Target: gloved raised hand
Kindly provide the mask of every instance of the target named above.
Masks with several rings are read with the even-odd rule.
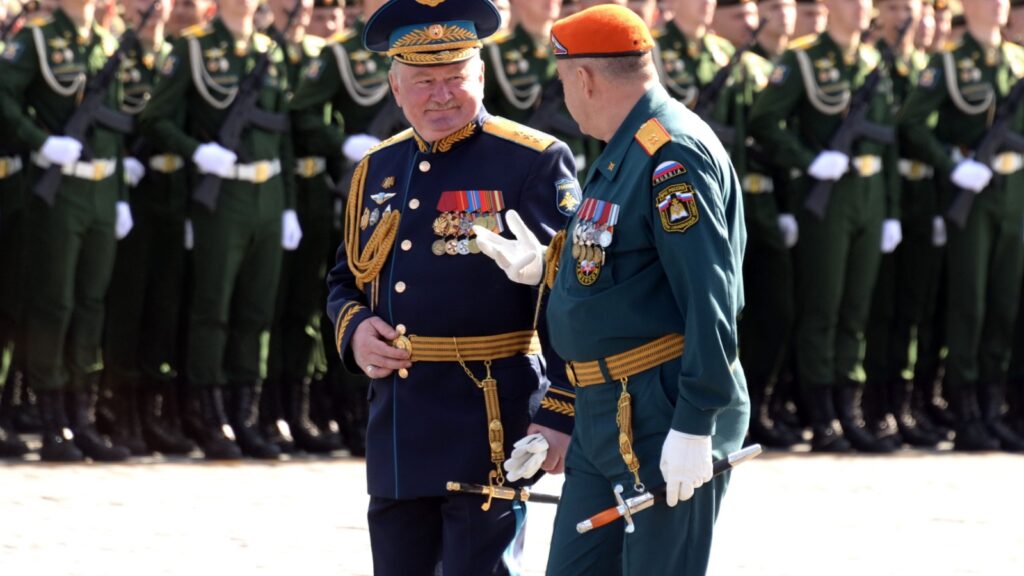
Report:
[[[133,219],[129,204],[123,200],[116,203],[116,213],[115,236],[117,240],[121,240],[129,234],[133,227]]]
[[[126,183],[132,188],[136,187],[146,174],[146,170],[143,164],[137,159],[133,157],[125,157],[123,160],[123,165]]]
[[[215,175],[223,178],[227,178],[231,176],[238,156],[233,152],[223,147],[215,142],[208,142],[200,145],[193,154],[192,159],[201,172]]]
[[[535,433],[524,437],[515,443],[514,448],[510,456],[503,464],[507,480],[514,482],[520,479],[533,477],[540,468],[547,456],[549,445],[541,433]]]
[[[52,164],[63,166],[77,162],[80,157],[82,148],[82,144],[73,138],[65,136],[48,136],[39,151],[42,157]]]
[[[379,144],[381,140],[369,134],[362,133],[348,136],[343,143],[342,148],[343,153],[351,162],[359,162],[373,146]]]
[[[295,250],[300,244],[303,234],[295,211],[290,209],[284,211],[282,215],[282,246],[285,250],[290,251]]]
[[[798,242],[799,234],[799,228],[795,217],[792,214],[784,213],[779,215],[777,220],[779,229],[783,237],[786,248],[792,248]]]
[[[932,223],[932,245],[936,247],[943,247],[947,242],[947,231],[944,219],[942,216],[934,216]]]
[[[700,436],[683,433],[671,428],[663,444],[660,469],[666,482],[666,503],[673,508],[678,502],[687,500],[693,496],[694,490],[710,480],[713,474],[712,453],[712,441],[710,436]]]
[[[807,173],[817,180],[824,180],[833,181],[838,180],[849,170],[850,158],[846,155],[839,152],[828,150],[821,151],[808,168]]]
[[[977,193],[981,192],[989,183],[993,175],[992,170],[984,164],[971,159],[965,159],[958,163],[953,170],[950,177],[952,182],[959,187]]]
[[[492,258],[513,282],[534,286],[540,283],[543,272],[545,247],[539,241],[535,235],[526,227],[521,218],[515,210],[509,210],[506,214],[506,222],[515,239],[509,240],[482,227],[474,225],[473,229],[476,234],[477,245],[483,253]]]
[[[895,219],[886,219],[883,223],[881,245],[881,250],[883,254],[891,254],[902,241],[902,230],[900,221]]]

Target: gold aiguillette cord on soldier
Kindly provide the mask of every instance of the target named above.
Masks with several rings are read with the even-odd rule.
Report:
[[[379,274],[389,256],[399,228],[400,214],[397,210],[387,211],[383,214],[379,223],[375,228],[362,251],[358,250],[361,230],[360,221],[365,183],[368,171],[369,157],[365,157],[356,167],[353,174],[346,210],[345,233],[345,249],[349,267],[355,277],[357,287],[362,290],[367,283],[371,283],[370,310],[375,309],[379,298]]]

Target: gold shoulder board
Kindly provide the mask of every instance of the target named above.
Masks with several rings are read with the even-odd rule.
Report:
[[[666,144],[671,141],[671,137],[665,128],[655,117],[645,122],[636,133],[634,137],[649,156],[654,156],[657,151]]]
[[[483,126],[484,132],[538,151],[542,152],[556,142],[556,138],[548,134],[501,117],[494,116],[488,119]]]

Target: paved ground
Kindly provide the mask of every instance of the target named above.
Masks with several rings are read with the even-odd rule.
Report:
[[[249,463],[212,465],[189,461],[99,465],[0,464],[0,576],[184,576],[213,574],[280,575],[360,575],[372,573],[365,520],[364,469],[360,460],[342,458],[265,464]],[[771,453],[737,470],[719,521],[710,575],[804,576],[881,575],[966,575],[1007,576],[1024,574],[1024,455],[967,455],[906,453],[895,457],[832,457]],[[526,563],[527,574],[542,575],[553,514],[551,506],[531,506]],[[538,489],[557,493],[560,480],[547,477]]]

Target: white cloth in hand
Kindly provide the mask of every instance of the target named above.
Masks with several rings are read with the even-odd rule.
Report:
[[[224,178],[231,177],[237,158],[236,154],[215,142],[208,142],[200,145],[195,151],[192,157],[193,161],[201,172],[215,175]]]
[[[936,247],[941,247],[946,245],[947,241],[947,231],[944,219],[942,216],[934,216],[932,223],[932,245]]]
[[[129,234],[133,227],[133,219],[129,204],[123,200],[116,203],[116,213],[115,236],[117,240],[121,240]]]
[[[73,138],[62,136],[48,136],[40,149],[40,153],[44,159],[53,164],[64,166],[78,161],[80,157],[82,148],[82,144]]]
[[[515,239],[511,240],[502,237],[480,226],[473,226],[478,246],[483,253],[492,258],[513,282],[534,286],[540,283],[543,272],[545,247],[539,241],[535,235],[526,227],[521,218],[515,210],[509,210],[506,214],[506,222]]]
[[[184,239],[183,244],[185,249],[189,251],[193,249],[194,245],[194,235],[192,222],[190,219],[186,219],[184,223]]]
[[[380,143],[380,139],[368,134],[361,133],[348,136],[343,143],[342,150],[344,155],[352,162],[359,162],[372,147]]]
[[[683,433],[671,428],[663,444],[660,469],[666,482],[666,503],[672,508],[680,501],[685,501],[692,497],[695,490],[711,479],[713,474],[712,455],[712,441],[710,436],[700,436]]]
[[[881,244],[881,250],[883,254],[891,254],[902,241],[902,229],[900,221],[895,219],[887,219],[883,221]]]
[[[958,163],[951,174],[951,181],[958,187],[977,193],[981,192],[989,183],[993,175],[992,170],[986,165],[971,159],[967,159]]]
[[[303,234],[295,211],[290,209],[284,211],[282,215],[282,246],[285,250],[290,251],[294,250],[299,246]]]
[[[532,478],[540,468],[547,456],[549,445],[546,439],[539,432],[524,437],[514,444],[514,448],[509,458],[504,462],[503,466],[507,473],[506,479],[513,482],[523,478]]]
[[[826,150],[819,153],[809,167],[807,171],[809,175],[818,180],[822,180],[833,181],[838,180],[848,171],[850,162],[849,157],[842,153],[829,150]]]
[[[786,248],[792,248],[798,242],[799,234],[799,227],[796,219],[792,214],[784,213],[779,215],[777,220],[779,229],[783,237]]]
[[[123,165],[126,184],[130,187],[136,187],[140,181],[144,178],[146,171],[144,165],[137,159],[133,157],[125,157],[123,160]]]

